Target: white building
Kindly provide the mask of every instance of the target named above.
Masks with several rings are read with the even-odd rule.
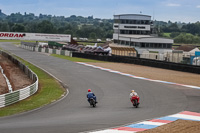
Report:
[[[113,36],[114,43],[120,45],[125,45],[130,47],[134,47],[137,50],[138,54],[153,52],[158,52],[159,54],[163,54],[167,52],[171,52],[172,50],[173,39],[161,38],[154,35],[152,35],[153,25],[151,20],[151,16],[138,14],[123,14],[121,15],[114,15],[114,23],[113,27],[114,31]]]

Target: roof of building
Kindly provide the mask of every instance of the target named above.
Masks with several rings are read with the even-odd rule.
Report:
[[[152,16],[140,14],[120,14],[118,15],[113,15],[116,16],[145,16],[150,17]]]
[[[118,36],[122,37],[135,38],[139,38],[137,39],[142,38],[152,38],[156,36],[144,35],[133,35],[125,34],[121,34]]]
[[[198,48],[194,45],[182,45],[178,47],[174,50],[182,50],[186,52],[188,52],[196,48]]]

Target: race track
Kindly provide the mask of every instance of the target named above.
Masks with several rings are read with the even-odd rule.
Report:
[[[93,68],[82,65],[69,61],[49,56],[43,53],[33,52],[19,48],[9,43],[0,43],[0,47],[7,50],[28,61],[44,69],[59,79],[68,86],[69,94],[63,99],[55,104],[48,105],[40,109],[21,114],[3,118],[0,118],[0,132],[5,133],[74,133],[100,129],[108,128],[143,120],[177,113],[184,110],[191,111],[200,112],[200,106],[199,90],[183,87],[158,83],[136,79],[113,73],[111,73]],[[141,97],[141,101],[140,108],[134,108],[129,100],[129,94],[132,89],[135,89]],[[86,99],[86,94],[89,87],[96,95],[99,103],[98,103],[96,108],[91,108]]]

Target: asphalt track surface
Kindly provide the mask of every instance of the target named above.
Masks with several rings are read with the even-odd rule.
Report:
[[[68,86],[69,94],[60,101],[53,104],[48,105],[37,110],[31,111],[17,115],[1,118],[0,119],[0,132],[4,133],[73,133],[82,132],[113,127],[148,119],[174,114],[184,110],[198,112],[200,112],[200,91],[194,89],[172,85],[170,85],[136,79],[113,73],[108,72],[93,68],[78,64],[70,61],[57,58],[41,53],[25,50],[17,47],[9,43],[0,43],[0,47],[7,50],[24,59],[44,69],[59,79]],[[95,108],[90,107],[86,99],[86,94],[89,87],[96,94],[98,102],[97,107]],[[141,103],[139,108],[134,108],[129,100],[129,94],[134,88],[141,98]]]

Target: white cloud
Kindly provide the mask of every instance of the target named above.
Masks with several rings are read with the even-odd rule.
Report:
[[[197,8],[200,8],[200,5],[198,5]]]
[[[172,7],[177,7],[182,6],[180,4],[170,3],[166,5]]]

